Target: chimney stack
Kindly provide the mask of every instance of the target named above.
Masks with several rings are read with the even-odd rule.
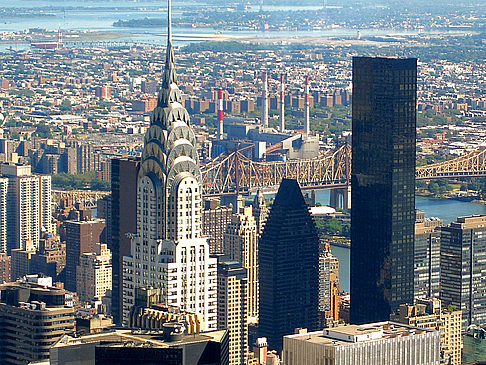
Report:
[[[264,127],[268,127],[268,109],[269,105],[268,98],[268,73],[264,71],[263,76],[263,86],[262,115],[262,123]]]
[[[309,136],[310,132],[310,112],[309,91],[309,76],[306,76],[305,83],[305,111],[304,130],[304,134]]]
[[[218,92],[218,129],[217,134],[218,132],[217,139],[222,141],[223,137],[223,91],[221,87]]]
[[[285,129],[285,94],[284,96],[285,88],[285,74],[282,73],[280,76],[280,130],[282,133]]]

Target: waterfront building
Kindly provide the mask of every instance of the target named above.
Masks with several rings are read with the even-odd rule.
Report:
[[[247,297],[248,308],[247,312],[248,322],[254,324],[258,322],[259,289],[258,278],[258,246],[257,241],[258,235],[257,226],[252,211],[252,206],[240,208],[238,213],[234,215],[227,226],[224,236],[224,252],[226,256],[241,263],[242,267],[246,269],[247,273],[247,282],[248,284]]]
[[[108,247],[112,252],[112,312],[114,323],[121,325],[123,313],[123,257],[130,254],[130,239],[127,234],[136,231],[136,226],[137,178],[140,161],[140,158],[111,159],[111,206],[109,219],[107,219],[108,239]]]
[[[415,327],[439,331],[440,335],[440,340],[441,362],[450,365],[461,365],[462,335],[462,312],[458,310],[447,309],[443,308],[440,300],[436,298],[423,298],[417,300],[415,305],[401,304],[397,313],[392,314],[390,318],[393,321]]]
[[[224,233],[228,224],[231,220],[232,216],[232,207],[228,206],[221,206],[217,200],[213,199],[209,199],[205,201],[204,209],[202,212],[202,223],[203,235],[209,238],[210,254],[220,254],[224,252],[223,243],[224,245]]]
[[[78,266],[76,271],[77,279],[77,291],[78,297],[81,302],[86,302],[95,299],[100,300],[106,297],[111,297],[112,283],[112,255],[106,244],[98,244],[95,252],[81,253],[79,266]]]
[[[218,263],[218,329],[229,329],[229,365],[246,365],[248,354],[248,321],[247,317],[248,303],[247,304],[248,290],[247,271],[238,261],[224,261]]]
[[[319,241],[317,231],[299,186],[296,180],[283,179],[281,183],[268,217],[259,244],[259,280],[260,284],[259,299],[259,332],[262,337],[267,337],[270,348],[281,351],[283,336],[294,331],[298,327],[304,327],[314,330],[318,327],[318,309],[319,261],[318,257]]]
[[[438,298],[440,289],[440,228],[443,222],[439,219],[426,219],[423,212],[417,210],[416,214],[415,231],[414,260],[414,299],[425,298]]]
[[[8,365],[24,365],[31,362],[49,359],[49,348],[62,336],[74,332],[74,308],[65,306],[65,290],[34,283],[22,282],[11,282],[0,285],[0,343],[0,363]]]
[[[441,254],[440,263],[441,267],[440,280],[441,284],[440,291],[440,298],[445,306],[453,305],[462,311],[464,328],[473,324],[481,326],[486,325],[486,283],[485,279],[486,265],[486,215],[478,216],[459,217],[456,221],[441,229]]]
[[[421,329],[403,324],[386,321],[382,322],[359,325],[349,325],[325,329],[321,331],[309,332],[302,330],[297,334],[284,336],[283,341],[283,365],[315,365],[319,363],[330,365],[440,365],[440,332],[427,329]]]
[[[175,68],[174,53],[171,37],[171,11],[169,7],[167,55],[163,74],[162,87],[159,93],[157,106],[152,113],[150,127],[145,135],[143,152],[137,179],[137,230],[132,236],[130,256],[124,256],[123,321],[127,325],[130,310],[134,303],[136,287],[149,286],[163,289],[163,305],[173,306],[203,315],[205,331],[215,330],[217,325],[217,259],[211,257],[207,238],[203,236],[201,224],[202,214],[202,181],[194,133],[190,125],[189,114],[183,106],[182,95],[177,83]]]
[[[321,327],[328,327],[328,322],[332,323],[339,320],[339,302],[340,296],[339,273],[339,262],[336,256],[332,255],[329,242],[328,244],[326,241],[324,249],[319,255],[319,319]]]
[[[35,248],[38,248],[41,232],[51,232],[52,211],[51,210],[51,176],[31,174],[31,165],[7,163],[3,163],[0,168],[0,196],[1,200],[0,207],[0,246],[0,252],[9,252],[13,249],[24,249],[27,241],[32,241]]]
[[[80,263],[80,256],[85,253],[92,252],[96,252],[96,248],[99,243],[104,241],[103,237],[105,228],[105,221],[100,219],[93,219],[95,220],[83,221],[67,221],[62,224],[65,230],[66,252],[66,264],[65,268],[66,272],[66,282],[65,280],[66,289],[73,292],[77,291],[76,281],[77,279],[77,268]]]
[[[351,237],[351,274],[350,281],[351,303],[351,323],[366,323],[387,320],[392,311],[398,308],[399,304],[413,301],[414,281],[415,173],[417,59],[408,59],[353,57],[352,184]]]

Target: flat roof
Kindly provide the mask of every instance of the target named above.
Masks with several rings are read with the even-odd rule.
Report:
[[[356,343],[386,340],[399,337],[411,336],[434,331],[406,325],[388,321],[362,325],[349,325],[329,328],[319,331],[284,336],[284,338],[304,341],[317,344],[332,346],[344,346]]]

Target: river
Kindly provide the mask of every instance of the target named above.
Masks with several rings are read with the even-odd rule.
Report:
[[[486,205],[470,202],[465,202],[449,199],[436,199],[428,197],[416,196],[416,208],[425,212],[425,217],[437,217],[443,220],[445,225],[455,220],[458,216],[462,216],[476,214],[486,214]],[[340,267],[339,277],[342,290],[349,292],[350,270],[350,249],[341,247],[334,246],[331,248],[334,255],[339,259]],[[316,193],[316,201],[321,204],[325,205],[329,204],[329,200],[330,190],[321,190]]]
[[[28,16],[0,17],[0,31],[23,31],[29,28],[42,28],[50,30],[62,29],[67,30],[120,33],[119,41],[133,41],[160,44],[165,44],[165,29],[153,28],[124,28],[114,27],[113,23],[118,20],[141,19],[145,17],[159,18],[166,17],[165,2],[145,1],[106,1],[94,0],[81,2],[75,1],[46,0],[42,1],[20,0],[21,1],[0,0],[0,8],[35,9],[50,16]],[[178,1],[173,4],[174,30],[174,43],[179,47],[199,40],[190,38],[190,34],[207,34],[215,36],[220,35],[234,37],[264,38],[327,37],[353,37],[357,35],[357,29],[340,27],[313,31],[273,31],[269,32],[240,30],[224,30],[208,28],[180,28],[177,24],[177,19],[183,11],[195,11],[208,6],[205,2],[185,1]],[[360,29],[361,36],[406,36],[416,35],[420,32],[413,30],[384,28],[382,29]],[[264,11],[283,10],[287,11],[298,10],[318,10],[320,6],[305,7],[277,6],[263,6]],[[28,44],[2,43],[0,47],[0,51],[4,51],[10,48],[17,50],[29,48]],[[419,33],[444,33],[444,30],[430,32],[425,30]],[[250,11],[256,11],[259,7],[250,7]],[[185,36],[178,40],[176,36]]]

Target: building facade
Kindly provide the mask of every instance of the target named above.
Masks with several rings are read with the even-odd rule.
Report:
[[[241,263],[242,267],[247,270],[247,283],[248,281],[247,299],[248,307],[247,314],[249,323],[258,323],[259,290],[258,275],[258,237],[257,226],[252,211],[252,206],[240,208],[239,212],[233,216],[231,221],[227,226],[224,236],[224,252],[226,256]]]
[[[97,248],[96,252],[83,253],[80,257],[80,263],[76,270],[77,280],[77,293],[80,301],[85,302],[89,301],[95,298],[99,300],[105,297],[111,297],[112,283],[112,255],[106,244],[99,244]]]
[[[423,212],[417,211],[415,227],[414,264],[414,299],[425,298],[438,298],[440,290],[440,228],[442,225],[442,221],[438,219],[426,219]]]
[[[0,305],[0,344],[0,363],[5,364],[25,365],[30,362],[49,359],[49,349],[61,336],[74,333],[74,309],[65,305],[65,290],[34,284],[22,282],[15,282],[0,285],[1,300]]]
[[[125,159],[111,159],[111,196],[110,213],[107,226],[108,230],[108,247],[112,252],[112,309],[113,321],[120,326],[123,314],[123,257],[130,255],[130,240],[126,233],[136,232],[137,177],[140,160],[137,158]]]
[[[211,257],[207,238],[202,234],[202,182],[194,132],[189,125],[189,114],[183,106],[182,95],[177,83],[174,56],[169,25],[168,47],[162,85],[158,98],[158,103],[151,116],[151,125],[145,135],[143,152],[137,182],[137,229],[131,242],[131,254],[124,257],[123,300],[124,323],[127,323],[131,307],[134,303],[135,287],[150,286],[163,289],[164,304],[201,314],[204,318],[205,330],[215,330],[217,325],[217,259]]]
[[[450,365],[461,365],[462,335],[462,312],[459,310],[449,310],[442,308],[441,301],[436,298],[423,298],[417,300],[415,305],[401,304],[397,314],[392,314],[390,319],[395,322],[401,323],[415,327],[439,331],[440,336],[441,362]]]
[[[318,257],[319,245],[319,240],[316,228],[308,209],[299,186],[296,180],[283,179],[281,183],[264,228],[259,245],[259,280],[260,284],[259,301],[259,335],[268,339],[269,347],[281,352],[283,336],[293,332],[295,328],[304,327],[314,330],[318,327],[318,301],[319,261]]]
[[[218,329],[229,329],[229,365],[247,365],[248,352],[247,292],[248,288],[247,281],[247,271],[238,261],[226,261],[218,263]]]
[[[24,249],[27,241],[32,241],[34,246],[38,248],[41,232],[51,232],[52,228],[51,194],[51,177],[46,175],[35,175],[31,173],[31,166],[27,165],[8,163],[3,163],[0,168],[0,172],[2,176],[0,179],[0,196],[3,200],[0,204],[0,243],[0,249],[9,253],[13,249]]]
[[[205,206],[202,212],[203,225],[202,226],[204,236],[208,237],[210,248],[210,253],[215,254],[223,253],[224,233],[228,224],[231,220],[232,216],[232,208],[227,206],[220,206],[216,200],[212,199],[205,201]]]
[[[350,289],[351,293],[351,323],[366,323],[387,320],[400,303],[413,302],[414,282],[415,167],[417,59],[406,59],[353,57],[352,156],[351,263]]]
[[[313,365],[317,364],[336,365],[440,365],[440,332],[426,329],[420,329],[402,324],[391,322],[378,322],[359,326],[351,325],[326,329],[309,333],[303,331],[297,334],[285,336],[283,340],[283,365]]]
[[[440,276],[441,280],[440,297],[444,306],[453,305],[462,311],[464,328],[473,324],[482,326],[486,324],[486,284],[484,277],[486,270],[486,216],[470,216],[468,217],[460,217],[448,226],[441,229],[441,256],[440,260],[441,270]]]
[[[77,279],[76,271],[80,261],[80,257],[83,253],[96,252],[97,245],[104,240],[105,221],[100,219],[94,219],[96,220],[82,221],[67,221],[62,224],[65,230],[66,252],[66,264],[65,268],[66,274],[66,289],[75,292],[77,289],[76,285]]]

